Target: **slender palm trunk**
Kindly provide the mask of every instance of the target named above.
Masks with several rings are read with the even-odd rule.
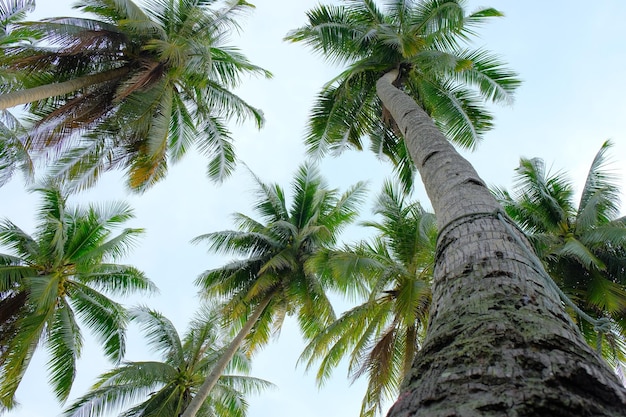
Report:
[[[244,340],[250,332],[263,312],[270,302],[275,292],[270,292],[255,309],[242,328],[228,346],[215,365],[211,372],[200,387],[181,417],[195,417],[195,416],[222,374],[227,365],[232,359]]]
[[[0,94],[0,110],[4,110],[16,106],[26,104],[51,97],[62,96],[86,87],[113,80],[127,74],[130,70],[127,66],[118,68],[99,73],[88,75],[67,81],[39,86],[24,90],[15,91],[4,94]]]
[[[522,233],[506,223],[498,203],[468,161],[458,154],[424,111],[408,96],[391,84],[397,74],[389,73],[377,82],[377,93],[401,130],[412,158],[419,172],[438,219],[439,232],[432,292],[432,302],[426,339],[402,388],[402,393],[388,416],[552,416],[626,416],[626,391],[612,371],[586,343],[565,311],[557,295],[540,274]]]

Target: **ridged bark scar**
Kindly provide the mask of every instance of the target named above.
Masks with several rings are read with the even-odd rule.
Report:
[[[421,164],[422,168],[430,158],[436,155],[440,151],[434,151],[426,155]]]

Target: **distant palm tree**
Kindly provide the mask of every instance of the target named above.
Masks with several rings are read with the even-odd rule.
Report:
[[[124,295],[140,291],[155,291],[155,286],[137,268],[108,262],[124,255],[132,246],[142,229],[125,229],[115,236],[111,229],[134,217],[130,207],[123,203],[72,209],[67,207],[65,198],[59,187],[51,186],[35,190],[42,194],[43,201],[38,214],[39,223],[35,235],[31,236],[10,221],[5,219],[0,225],[0,245],[11,250],[11,254],[0,254],[0,339],[2,346],[0,361],[0,403],[9,409],[15,404],[14,395],[36,349],[42,345],[49,353],[48,368],[52,387],[59,401],[67,400],[76,372],[76,362],[82,350],[82,333],[76,317],[98,338],[107,357],[115,361],[121,360],[125,350],[126,313],[121,305],[107,297],[104,293]]]
[[[33,124],[31,148],[56,153],[66,151],[54,173],[83,186],[91,185],[102,171],[119,167],[127,169],[128,183],[132,189],[141,191],[165,176],[169,162],[176,162],[194,145],[210,158],[208,173],[211,178],[221,180],[233,170],[235,157],[230,135],[224,121],[233,117],[239,121],[252,117],[260,127],[263,114],[230,91],[240,84],[242,74],[257,74],[270,76],[269,72],[251,64],[238,50],[223,44],[236,25],[236,14],[250,9],[251,5],[241,0],[227,3],[223,9],[213,10],[216,0],[172,1],[149,0],[138,6],[130,0],[78,1],[74,7],[82,11],[95,14],[100,20],[81,18],[55,18],[21,24],[42,34],[42,43],[14,48],[1,63],[3,67],[21,75],[0,96],[0,109],[30,102]]]
[[[0,110],[0,187],[9,181],[16,169],[21,170],[27,178],[32,177],[33,169],[31,158],[25,148],[23,138],[26,132],[24,128],[12,114],[5,110]],[[2,0],[0,4],[0,57],[4,57],[5,49],[18,43],[32,39],[33,34],[29,32],[17,31],[12,31],[11,26],[23,20],[27,12],[32,10],[35,6],[35,0]]]
[[[247,347],[251,350],[268,342],[272,329],[280,329],[286,315],[296,314],[304,336],[310,338],[335,319],[334,311],[324,291],[328,286],[323,277],[306,269],[306,263],[317,251],[331,247],[336,243],[339,232],[355,218],[358,213],[356,209],[364,194],[364,183],[358,183],[340,196],[336,190],[329,188],[317,169],[310,165],[303,165],[297,173],[292,186],[293,202],[289,208],[286,203],[285,192],[278,184],[265,184],[255,177],[258,187],[258,200],[253,207],[262,217],[259,221],[240,213],[235,215],[240,231],[230,230],[205,234],[196,238],[194,242],[209,241],[211,251],[236,255],[242,257],[216,269],[205,271],[196,281],[204,295],[227,298],[225,310],[228,317],[240,323],[242,327],[199,391],[183,417],[194,416],[205,396],[209,393],[231,357],[247,339]]]
[[[227,341],[223,329],[219,328],[220,318],[215,309],[202,308],[192,322],[182,339],[171,322],[159,313],[144,307],[131,310],[131,319],[140,323],[152,349],[161,355],[162,361],[127,362],[101,375],[88,393],[77,400],[63,413],[64,417],[86,417],[111,416],[113,412],[119,412],[119,416],[136,417],[180,416],[219,356],[222,348]],[[266,381],[239,375],[221,375],[217,384],[203,403],[198,416],[245,417],[247,409],[246,394],[259,392],[272,385]],[[239,350],[230,364],[230,371],[247,372],[251,361]]]
[[[340,318],[314,337],[305,349],[299,361],[307,361],[307,369],[317,360],[322,360],[316,378],[323,384],[343,357],[349,356],[349,374],[355,379],[365,375],[369,381],[362,404],[361,416],[372,416],[380,412],[384,401],[397,397],[400,384],[411,367],[412,362],[424,336],[431,302],[430,286],[433,272],[437,229],[434,214],[427,212],[416,202],[409,202],[392,183],[386,183],[374,207],[374,213],[381,216],[380,222],[365,222],[365,226],[376,228],[378,235],[370,242],[364,242],[354,247],[325,254],[314,259],[319,268],[330,268],[337,279],[345,281],[348,287],[368,283],[369,294],[363,303],[345,312]]]
[[[593,317],[611,317],[613,324],[613,330],[606,334],[609,343],[603,351],[608,358],[626,359],[626,217],[619,217],[619,191],[617,178],[607,168],[606,152],[610,149],[611,143],[607,141],[602,146],[591,164],[578,206],[574,203],[574,186],[562,172],[553,174],[546,170],[545,162],[538,158],[528,159],[522,158],[517,169],[514,195],[503,189],[496,189],[495,193],[508,213],[528,235],[538,255],[544,263],[549,274],[578,307]],[[591,324],[575,316],[589,343],[595,347],[597,335]]]

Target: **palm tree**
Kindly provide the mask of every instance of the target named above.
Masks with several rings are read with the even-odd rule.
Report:
[[[306,263],[316,252],[334,245],[341,230],[357,216],[356,208],[364,195],[364,183],[358,183],[340,196],[336,190],[329,188],[315,167],[305,164],[299,169],[292,186],[293,202],[289,208],[286,203],[285,192],[278,184],[267,184],[255,177],[258,188],[258,201],[254,207],[263,220],[259,221],[240,213],[234,215],[240,231],[221,231],[198,236],[194,242],[207,241],[210,245],[210,250],[226,254],[233,254],[243,257],[218,268],[206,271],[196,280],[205,296],[226,297],[225,311],[226,316],[239,323],[241,328],[210,374],[183,416],[187,417],[194,416],[202,402],[233,355],[246,340],[249,351],[268,342],[272,329],[279,330],[287,314],[296,314],[303,334],[307,339],[319,332],[335,318],[333,309],[325,293],[325,289],[329,285],[324,276],[307,270]]]
[[[586,343],[564,309],[557,293],[548,286],[548,277],[523,234],[511,225],[502,208],[470,163],[457,152],[441,130],[442,122],[432,119],[435,115],[417,102],[405,79],[410,78],[411,62],[398,66],[385,51],[410,51],[433,40],[437,45],[455,47],[458,39],[465,40],[471,32],[471,26],[498,12],[489,9],[467,16],[459,0],[389,1],[392,20],[379,12],[372,0],[352,0],[343,6],[319,8],[311,12],[328,10],[328,16],[344,16],[346,21],[312,24],[289,35],[311,33],[305,40],[332,59],[381,63],[378,72],[367,72],[373,79],[383,112],[393,121],[392,128],[402,134],[404,145],[421,177],[437,218],[439,232],[432,287],[432,302],[425,340],[401,389],[401,395],[388,415],[430,416],[492,413],[545,416],[564,415],[626,416],[626,391],[612,371]],[[510,72],[494,67],[493,73],[505,76],[481,77],[478,71],[464,71],[475,67],[472,60],[451,60],[454,76],[475,86],[488,98],[505,99],[518,83]],[[360,108],[371,101],[346,93]],[[375,17],[371,26],[361,25],[361,21],[370,15]],[[367,74],[354,64],[347,73]],[[421,21],[415,31],[399,31]],[[350,84],[358,86],[363,74]],[[444,132],[453,133],[455,129],[449,126]],[[426,60],[423,70],[431,68]],[[357,137],[369,132],[363,129]]]
[[[516,176],[516,184],[513,195],[503,189],[495,189],[495,194],[507,212],[528,235],[539,257],[544,263],[548,272],[561,288],[584,312],[593,317],[610,317],[613,322],[613,332],[607,333],[609,346],[603,351],[609,359],[617,352],[617,359],[624,359],[626,330],[626,242],[626,217],[619,218],[619,190],[616,177],[607,169],[606,153],[612,144],[607,141],[602,146],[591,164],[578,206],[574,203],[574,187],[562,172],[553,174],[546,170],[544,161],[538,158],[528,159],[522,158]],[[588,341],[594,347],[597,343],[597,334],[589,323],[575,317]]]
[[[14,395],[33,354],[41,344],[49,353],[48,367],[51,385],[58,399],[62,401],[68,397],[76,372],[76,361],[80,355],[83,341],[77,318],[98,338],[107,357],[114,361],[122,360],[125,349],[126,312],[120,305],[104,294],[121,295],[155,290],[154,285],[137,268],[108,262],[122,256],[132,247],[142,230],[127,228],[115,236],[111,230],[134,217],[131,208],[125,203],[116,203],[104,206],[91,206],[86,209],[67,207],[66,199],[58,187],[51,185],[35,190],[41,193],[43,201],[38,214],[39,221],[36,234],[31,236],[10,221],[5,219],[0,225],[0,244],[11,250],[12,254],[0,254],[0,309],[2,315],[0,339],[3,347],[0,358],[0,403],[9,409],[15,404]]]
[[[436,221],[434,215],[425,211],[418,202],[410,202],[390,183],[386,183],[374,206],[374,212],[382,217],[381,222],[367,222],[363,225],[375,228],[379,234],[370,242],[364,242],[353,248],[321,256],[316,260],[320,267],[330,267],[338,280],[343,279],[350,287],[365,282],[369,283],[369,295],[363,303],[349,310],[312,340],[305,349],[300,360],[307,362],[307,368],[311,367],[314,361],[321,359],[317,377],[320,383],[324,382],[343,357],[350,356],[349,373],[354,379],[366,375],[368,380],[367,389],[362,403],[361,416],[373,416],[380,412],[383,402],[396,396],[401,382],[410,369],[415,355],[421,344],[426,327],[431,298],[430,287],[434,263],[436,236]]]
[[[141,325],[151,347],[161,355],[162,361],[127,362],[101,375],[88,393],[74,402],[64,413],[64,417],[94,417],[108,415],[117,410],[120,416],[146,417],[153,416],[179,416],[186,407],[218,357],[226,336],[218,326],[220,319],[215,309],[202,308],[192,322],[182,339],[171,322],[159,313],[144,307],[131,310],[131,318]],[[221,375],[218,383],[210,395],[203,403],[198,416],[244,417],[247,409],[246,394],[259,392],[272,385],[266,381],[239,375]],[[247,372],[251,364],[249,359],[240,350],[230,364],[230,371]]]
[[[263,114],[230,91],[240,83],[243,74],[272,74],[252,64],[236,49],[224,43],[233,29],[237,28],[235,17],[252,6],[242,0],[230,2],[223,8],[215,10],[216,0],[172,1],[149,0],[138,7],[130,0],[79,1],[75,6],[79,10],[97,15],[98,20],[83,18],[55,18],[21,24],[42,34],[41,43],[13,48],[3,63],[19,81],[10,84],[0,97],[0,109],[30,102],[33,126],[30,146],[37,151],[57,154],[66,150],[53,173],[84,187],[91,185],[102,171],[118,167],[127,169],[130,189],[143,190],[165,176],[169,161],[179,161],[193,145],[209,157],[208,176],[219,181],[233,170],[235,157],[230,135],[224,120],[253,118],[260,128]]]
[[[310,152],[324,154],[329,150],[340,152],[349,147],[362,149],[364,135],[371,138],[371,149],[380,156],[385,155],[394,163],[401,179],[408,190],[411,186],[415,169],[402,138],[403,134],[376,93],[376,81],[391,69],[398,69],[400,74],[393,84],[410,95],[451,141],[465,148],[474,148],[484,133],[492,127],[492,116],[483,105],[484,100],[511,103],[513,90],[520,84],[514,73],[506,69],[496,56],[486,51],[462,48],[459,41],[466,40],[472,32],[471,28],[489,17],[502,16],[497,10],[486,7],[466,17],[458,1],[388,1],[385,10],[380,10],[373,0],[358,0],[335,6],[320,5],[308,12],[308,24],[289,33],[286,39],[295,42],[303,42],[330,61],[347,65],[347,69],[327,84],[317,98],[310,118],[306,140]]]
[[[32,177],[33,171],[32,162],[23,142],[19,137],[25,135],[25,130],[14,115],[3,109],[0,113],[0,187],[8,182],[16,169],[21,170],[26,178]],[[34,0],[9,0],[0,2],[0,56],[4,56],[4,50],[10,46],[31,39],[32,33],[19,31],[10,31],[11,26],[25,18],[26,13],[34,8],[35,4]]]

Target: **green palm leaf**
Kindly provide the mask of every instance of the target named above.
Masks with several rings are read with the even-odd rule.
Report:
[[[142,332],[148,337],[148,343],[161,357],[163,361],[127,362],[101,375],[88,393],[77,400],[64,412],[64,416],[80,417],[112,415],[146,417],[180,415],[189,403],[203,379],[210,371],[224,342],[224,332],[217,323],[222,322],[215,309],[203,307],[190,323],[188,331],[181,338],[172,323],[161,314],[146,307],[138,307],[131,311],[132,319],[140,324]],[[220,378],[219,383],[203,403],[200,415],[212,415],[215,411],[226,417],[244,417],[247,408],[246,395],[260,392],[272,385],[266,381],[239,375],[225,375]],[[237,354],[237,361],[233,361],[232,368],[235,372],[243,372],[249,365],[243,355]]]
[[[325,274],[333,276],[342,292],[361,294],[366,298],[363,303],[349,310],[324,329],[320,329],[307,346],[299,359],[300,363],[305,362],[308,370],[318,361],[317,381],[322,385],[327,381],[335,367],[345,358],[349,359],[349,374],[354,380],[364,376],[368,380],[360,414],[370,416],[380,412],[382,402],[397,395],[400,383],[411,364],[423,336],[430,306],[430,279],[434,262],[435,243],[437,231],[434,215],[427,213],[418,202],[410,202],[394,183],[386,182],[374,205],[374,211],[383,220],[364,222],[365,226],[374,228],[378,234],[372,240],[338,250],[323,252],[309,262],[322,268]]]

